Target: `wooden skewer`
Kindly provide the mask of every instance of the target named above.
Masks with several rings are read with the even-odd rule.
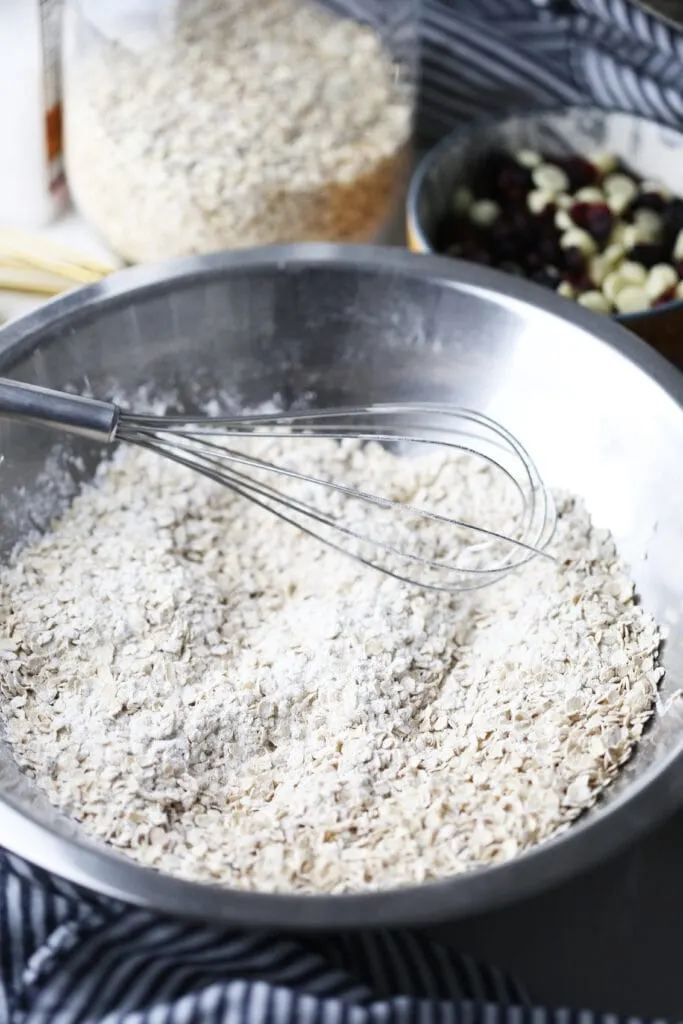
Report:
[[[112,272],[115,268],[100,262],[82,257],[51,241],[35,237],[26,232],[12,228],[1,228],[0,233],[0,290],[24,292],[49,296],[56,295],[78,285],[93,283]]]
[[[30,260],[16,254],[0,252],[0,269],[12,269],[29,271],[43,271],[64,279],[65,285],[70,282],[78,284],[86,284],[101,280],[103,275],[74,266],[43,258],[39,260]]]
[[[113,265],[100,262],[73,252],[49,239],[37,238],[29,233],[16,228],[0,228],[0,251],[7,249],[24,255],[31,261],[41,263],[49,257],[65,265],[91,272],[99,278],[112,272],[116,269]]]
[[[9,271],[5,271],[0,267],[0,290],[27,293],[39,294],[47,296],[53,296],[69,289],[72,285],[45,279],[31,278],[25,275],[14,275]]]

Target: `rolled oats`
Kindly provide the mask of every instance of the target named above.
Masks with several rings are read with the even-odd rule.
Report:
[[[197,0],[177,6],[171,32],[160,34],[156,44],[132,53],[119,42],[103,40],[91,56],[67,67],[67,153],[70,187],[83,213],[121,256],[134,262],[271,243],[313,240],[359,242],[374,241],[401,206],[401,194],[407,173],[413,103],[412,90],[398,75],[397,67],[371,27],[335,16],[310,0]]]
[[[415,589],[344,558],[217,485],[147,452],[119,451],[44,538],[29,544],[1,574],[0,690],[8,735],[18,761],[55,804],[80,821],[84,829],[144,864],[187,878],[264,891],[358,891],[420,882],[507,860],[563,829],[598,797],[626,760],[652,711],[662,669],[656,664],[661,634],[635,597],[608,532],[594,529],[579,499],[559,494],[555,562],[540,558],[495,586],[457,595]],[[439,476],[441,501],[455,500],[465,517],[481,521],[501,497],[494,475],[464,457],[434,456],[405,460],[376,447],[277,437],[246,442],[262,457],[355,486],[370,471],[378,491],[410,501]],[[434,524],[427,519],[405,529],[429,552]],[[323,489],[319,500],[330,508],[338,498]],[[294,480],[293,493],[305,494],[305,483]]]

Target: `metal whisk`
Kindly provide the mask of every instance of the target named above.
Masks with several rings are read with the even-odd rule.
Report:
[[[509,431],[485,415],[467,409],[424,403],[401,403],[268,414],[208,417],[138,415],[124,411],[116,404],[0,379],[0,415],[88,438],[107,445],[122,441],[150,450],[206,476],[335,549],[389,575],[417,586],[446,591],[466,590],[492,583],[539,555],[550,557],[545,550],[555,530],[554,503],[526,450]],[[271,463],[226,445],[227,440],[247,437],[278,438],[284,434],[295,438],[357,439],[397,448],[399,455],[412,448],[438,448],[480,459],[503,478],[517,500],[514,531],[507,533],[354,487]],[[341,500],[342,510],[359,501],[386,515],[407,517],[405,530],[385,529],[372,535],[357,528],[349,515],[339,517],[297,493],[288,494],[267,482],[272,479],[293,481],[319,493],[334,492]],[[456,558],[448,541],[437,552],[423,552],[412,541],[410,526],[417,519],[427,519],[459,538]],[[411,543],[400,546],[392,539],[398,532]],[[464,536],[472,539],[470,544],[461,543]]]

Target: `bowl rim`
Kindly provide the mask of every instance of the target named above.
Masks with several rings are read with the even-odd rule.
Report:
[[[421,253],[439,255],[428,240],[419,216],[419,203],[425,183],[431,171],[440,164],[445,155],[461,140],[476,136],[480,130],[503,125],[512,120],[534,120],[539,117],[563,116],[574,113],[617,114],[630,117],[633,121],[653,125],[679,136],[683,144],[683,130],[618,107],[608,109],[592,105],[573,104],[531,111],[523,110],[502,115],[493,115],[456,127],[425,153],[418,162],[410,180],[406,196],[406,219],[408,235],[418,242]],[[683,308],[683,299],[676,299],[655,308],[634,313],[612,315],[611,319],[627,325],[639,321],[653,318]]]
[[[155,912],[211,923],[283,931],[332,931],[401,926],[423,926],[494,910],[545,890],[604,861],[664,819],[683,802],[683,737],[659,764],[650,767],[597,816],[577,820],[567,831],[507,862],[433,882],[375,892],[343,894],[279,894],[243,891],[216,885],[184,881],[142,865],[93,840],[79,841],[43,824],[9,794],[0,795],[0,843],[7,851],[45,873],[93,893]],[[251,270],[296,274],[314,267],[400,275],[482,294],[494,294],[511,302],[530,304],[587,332],[642,370],[683,410],[683,375],[660,355],[613,320],[572,304],[535,284],[463,261],[384,247],[300,244],[185,258],[158,265],[128,268],[96,283],[60,297],[0,329],[0,372],[5,373],[37,346],[58,342],[60,330],[75,316],[120,304],[130,295],[162,293],[171,281],[207,281]]]

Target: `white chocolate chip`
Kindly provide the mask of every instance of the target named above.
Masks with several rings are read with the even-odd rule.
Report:
[[[615,157],[612,153],[604,152],[596,152],[589,157],[590,161],[596,168],[600,174],[605,175],[609,174],[615,169],[617,162]]]
[[[633,285],[643,285],[647,277],[647,269],[641,264],[634,261],[625,260],[618,268],[619,275],[626,284]]]
[[[606,195],[610,195],[615,192],[620,192],[626,190],[630,191],[635,195],[637,188],[635,181],[628,175],[621,173],[608,174],[603,183],[603,187]]]
[[[675,241],[673,249],[673,258],[677,261],[683,260],[683,229],[678,234]]]
[[[560,239],[560,245],[564,248],[577,247],[586,256],[590,256],[594,254],[597,248],[594,240],[589,233],[579,228],[574,227],[563,234]]]
[[[637,186],[633,179],[625,174],[615,173],[607,176],[603,183],[607,203],[611,211],[618,215],[622,214],[637,194],[638,190]]]
[[[581,305],[595,312],[602,313],[609,313],[611,310],[611,306],[601,291],[592,290],[584,293],[578,296],[577,302]]]
[[[605,278],[612,268],[608,261],[605,258],[604,254],[599,254],[592,257],[589,262],[589,275],[592,282],[597,286],[601,286]]]
[[[648,209],[642,209],[636,211],[634,215],[634,226],[637,230],[640,242],[655,242],[659,239],[662,229],[662,217],[657,213]]]
[[[555,165],[547,163],[543,163],[534,168],[532,175],[533,181],[536,187],[554,195],[562,192],[566,192],[570,183],[567,174],[560,168]]]
[[[483,199],[475,202],[469,207],[469,216],[472,222],[477,225],[483,227],[488,227],[497,219],[500,214],[500,206],[492,200]]]
[[[618,271],[615,270],[607,274],[602,283],[602,289],[603,293],[610,302],[614,302],[619,291],[625,287],[627,283],[622,279]]]
[[[540,154],[530,149],[522,149],[515,154],[515,156],[517,163],[524,167],[531,169],[537,167],[542,161]]]
[[[632,227],[632,225],[626,225],[620,222],[619,222],[614,225],[609,242],[610,245],[621,245],[625,250],[626,246],[624,240],[624,235],[627,227]]]
[[[621,216],[625,212],[633,198],[633,195],[625,190],[614,193],[607,197],[606,201],[609,208],[612,213],[617,216]]]
[[[674,269],[668,264],[657,264],[650,269],[645,284],[645,290],[650,300],[654,301],[670,289],[677,285],[678,281],[678,275]]]
[[[587,186],[578,190],[575,195],[576,201],[581,202],[593,203],[598,202],[602,203],[606,199],[601,189],[594,186]]]
[[[461,186],[455,190],[453,198],[453,208],[456,213],[464,213],[468,211],[472,204],[474,199],[471,189],[466,186]]]
[[[557,294],[569,299],[573,299],[576,294],[575,290],[569,281],[562,281],[559,285],[557,289]]]
[[[676,288],[676,298],[683,300],[683,281],[680,281]]]
[[[574,224],[568,211],[563,209],[558,209],[555,214],[554,223],[558,230],[565,232],[573,228]]]
[[[610,244],[609,244],[601,255],[610,269],[616,267],[623,257],[625,253],[625,248],[620,244],[615,242]]]
[[[640,233],[638,227],[634,225],[625,225],[622,234],[622,244],[626,250],[630,249],[637,245],[641,240]]]
[[[530,191],[527,196],[527,205],[530,211],[535,214],[540,214],[550,204],[554,201],[552,194],[542,189],[536,189]]]
[[[650,308],[650,301],[644,288],[636,285],[628,285],[620,290],[619,290],[614,300],[614,304],[618,312],[623,314],[635,313]]]
[[[554,201],[558,209],[566,210],[570,210],[574,202],[574,197],[567,193],[560,193],[554,197]]]

